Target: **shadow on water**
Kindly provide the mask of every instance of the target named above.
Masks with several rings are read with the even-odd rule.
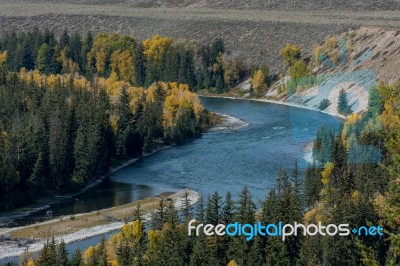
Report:
[[[268,103],[240,100],[209,98],[201,98],[202,102],[210,111],[228,114],[239,118],[251,124],[235,132],[229,131],[218,131],[205,134],[201,137],[183,145],[160,151],[120,170],[102,183],[79,196],[74,200],[53,205],[50,209],[53,217],[86,212],[117,206],[165,192],[173,192],[183,188],[191,188],[201,193],[205,196],[216,191],[223,195],[230,190],[235,199],[244,185],[248,186],[256,202],[264,199],[266,194],[275,184],[276,177],[279,170],[292,168],[296,159],[299,163],[300,169],[304,169],[308,164],[303,158],[303,147],[314,139],[319,128],[325,124],[334,130],[338,130],[342,122],[337,118],[314,111]],[[16,221],[15,224],[23,225],[49,218],[45,210]],[[82,248],[95,238],[91,238],[68,245]]]

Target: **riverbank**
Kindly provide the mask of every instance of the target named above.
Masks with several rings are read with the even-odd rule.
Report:
[[[0,228],[0,259],[8,257],[18,256],[28,247],[30,251],[34,252],[39,250],[43,247],[44,239],[53,236],[58,240],[62,239],[67,243],[69,243],[114,231],[122,227],[125,222],[130,220],[134,210],[139,202],[142,209],[145,213],[144,218],[149,220],[151,212],[158,208],[158,203],[161,198],[173,199],[176,209],[181,209],[181,200],[184,195],[184,190],[173,194],[169,193],[138,201],[117,207],[99,210],[88,213],[69,215],[26,226],[13,228]],[[222,130],[230,130],[235,131],[250,124],[238,118],[223,114],[216,113],[219,121],[204,133]],[[129,166],[141,159],[155,153],[175,146],[176,144],[160,147],[138,158],[133,158],[125,161],[119,165],[110,169],[109,174],[113,174],[125,167]],[[75,194],[64,196],[64,198],[77,196],[100,183],[107,177],[103,176]],[[188,190],[190,199],[192,204],[196,203],[199,197],[199,193]],[[50,207],[50,203],[41,209]]]
[[[7,236],[3,236],[3,240],[0,239],[0,259],[11,257],[18,256],[28,249],[31,252],[36,252],[42,249],[47,238],[54,236],[56,241],[63,241],[68,244],[69,243],[114,231],[120,229],[125,223],[133,220],[133,214],[139,203],[143,220],[149,220],[152,214],[159,206],[159,201],[163,200],[167,202],[172,202],[177,210],[180,210],[185,197],[185,193],[188,193],[188,197],[191,205],[197,203],[201,195],[196,191],[187,189],[179,191],[175,193],[166,193],[150,198],[137,201],[116,207],[101,210],[88,213],[66,216],[57,219],[19,228],[13,228],[7,232]]]
[[[91,182],[77,192],[60,196],[55,196],[51,198],[41,200],[37,203],[31,206],[27,206],[18,210],[6,213],[0,218],[0,236],[9,231],[9,228],[2,228],[1,225],[8,227],[6,222],[26,217],[35,213],[44,211],[51,208],[51,205],[71,200],[91,189],[103,182],[109,175],[114,174],[118,171],[126,167],[131,165],[144,158],[160,151],[176,146],[178,144],[171,144],[169,145],[164,145],[157,148],[150,152],[146,153],[139,157],[121,161],[118,165],[111,167],[108,173]],[[217,123],[204,131],[204,133],[222,130],[228,130],[235,131],[248,125],[248,123],[238,118],[230,116],[226,114],[215,113],[218,119]]]
[[[39,202],[31,206],[27,206],[19,210],[10,212],[8,213],[4,213],[4,216],[0,217],[0,225],[5,224],[7,220],[10,221],[31,215],[35,213],[50,209],[52,205],[73,199],[98,185],[106,179],[109,175],[114,174],[121,169],[133,164],[141,159],[163,150],[176,146],[176,144],[169,145],[165,145],[155,149],[151,152],[145,153],[139,157],[126,160],[122,162],[116,166],[110,168],[108,173],[91,182],[77,192],[76,193],[61,195],[63,196],[54,196],[53,198],[47,199],[39,200]],[[0,236],[9,230],[7,228],[0,228]]]
[[[227,130],[236,131],[242,128],[249,126],[249,123],[242,120],[236,117],[235,117],[225,114],[216,113],[219,119],[219,122],[215,125],[207,130],[207,132],[212,132],[222,130]]]
[[[299,104],[289,102],[285,101],[273,100],[265,98],[258,98],[240,97],[236,96],[218,95],[201,95],[200,93],[200,96],[214,98],[228,99],[239,100],[245,100],[261,102],[277,104],[282,105],[299,108],[309,110],[316,111],[322,113],[327,114],[331,116],[341,118],[339,119],[345,120],[347,116],[326,111],[322,111],[316,108],[311,107]]]

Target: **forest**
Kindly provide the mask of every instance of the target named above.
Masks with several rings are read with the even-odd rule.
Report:
[[[1,188],[0,209],[5,210],[21,206],[34,199],[38,193],[57,193],[73,191],[104,174],[114,162],[150,151],[160,145],[179,143],[199,135],[213,120],[194,92],[204,88],[213,93],[222,93],[250,74],[254,92],[263,91],[268,84],[269,70],[265,67],[251,70],[239,60],[225,55],[223,42],[219,40],[203,46],[190,42],[158,36],[139,42],[130,37],[116,34],[101,34],[97,36],[64,33],[57,39],[52,31],[35,31],[26,33],[10,34],[0,40],[0,180]],[[144,222],[139,205],[134,211],[135,222],[125,224],[119,233],[87,249],[68,254],[65,243],[50,239],[39,254],[24,253],[19,260],[21,265],[282,265],[391,265],[400,265],[400,181],[398,175],[400,168],[400,83],[390,85],[381,83],[370,91],[368,111],[362,114],[350,114],[338,133],[324,126],[317,133],[313,148],[314,162],[302,173],[295,162],[293,169],[282,169],[277,177],[276,187],[268,192],[264,201],[259,204],[253,200],[250,192],[245,186],[236,201],[231,194],[221,195],[216,192],[193,206],[187,196],[180,210],[176,210],[170,202],[161,201],[150,222]],[[278,238],[257,237],[247,242],[244,236],[228,237],[188,236],[187,224],[193,217],[198,221],[213,224],[234,222],[253,223],[260,221],[291,223],[348,223],[355,227],[372,224],[384,227],[384,237],[350,235],[346,237],[291,236],[285,242]],[[296,78],[310,75],[297,47],[292,46],[281,51],[281,55],[288,64],[294,91],[298,85]],[[339,104],[342,113],[347,113],[345,104]]]
[[[41,32],[37,29],[30,32],[10,33],[0,39],[0,51],[8,52],[3,66],[6,71],[18,72],[22,68],[29,70],[37,69],[44,74],[55,74],[76,73],[89,79],[95,76],[107,78],[114,76],[119,80],[127,82],[136,87],[147,87],[157,81],[172,82],[189,85],[190,90],[205,89],[218,93],[223,92],[243,79],[249,73],[249,67],[242,61],[225,53],[224,43],[220,38],[207,45],[201,45],[193,41],[183,39],[175,40],[157,35],[143,41],[138,41],[127,35],[121,35],[114,33],[101,34],[94,36],[89,32],[84,36],[78,33],[70,33],[65,30],[58,38],[53,31],[46,30]]]
[[[130,37],[112,34],[93,37],[89,34],[84,38],[77,34],[70,35],[66,32],[58,39],[49,31],[36,31],[28,33],[12,34],[0,40],[0,125],[0,211],[9,210],[34,202],[39,195],[46,196],[76,192],[85,185],[105,174],[111,166],[129,158],[139,156],[163,145],[178,143],[197,136],[211,123],[211,116],[201,104],[191,85],[196,86],[193,69],[185,64],[192,64],[191,50],[179,46],[168,49],[173,39],[156,37],[139,44]],[[186,70],[181,76],[159,81],[160,69],[165,67],[165,55],[171,53],[173,60],[185,56],[176,66]],[[223,44],[216,42],[213,56],[220,57]]]
[[[181,209],[177,211],[170,202],[160,201],[158,210],[152,215],[151,223],[142,220],[140,204],[132,211],[136,221],[124,225],[119,233],[83,251],[78,250],[68,256],[64,242],[58,243],[50,238],[43,250],[36,256],[27,252],[20,257],[20,265],[231,265],[372,265],[400,265],[399,204],[400,197],[398,173],[400,169],[399,129],[400,84],[389,86],[382,83],[371,92],[369,110],[364,115],[351,115],[340,131],[336,133],[327,127],[322,127],[316,137],[314,149],[314,163],[307,168],[303,177],[295,162],[293,170],[281,170],[277,178],[276,187],[269,191],[259,209],[253,200],[250,192],[245,186],[235,202],[229,192],[224,197],[217,192],[203,199],[193,207],[187,197],[183,200]],[[246,241],[246,236],[188,236],[187,224],[194,217],[198,223],[208,223],[212,224],[236,222],[252,224],[259,221],[291,223],[295,221],[305,223],[330,223],[339,224],[345,221],[354,227],[373,224],[382,226],[384,230],[384,237],[350,235],[345,237],[335,236],[291,236],[284,241],[277,237],[265,237],[255,236],[251,241]],[[379,150],[379,159],[373,151],[375,149]],[[357,153],[357,160],[351,159]]]

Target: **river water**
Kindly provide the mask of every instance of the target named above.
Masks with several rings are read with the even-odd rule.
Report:
[[[202,102],[210,111],[227,114],[240,118],[250,125],[235,132],[228,130],[207,133],[201,137],[183,145],[160,151],[142,159],[135,163],[113,174],[109,179],[73,200],[51,206],[52,216],[46,215],[46,211],[36,213],[24,218],[14,220],[10,225],[22,225],[61,215],[86,212],[116,206],[159,194],[163,192],[171,192],[186,188],[191,188],[201,193],[205,196],[216,191],[223,195],[230,191],[236,199],[239,192],[246,185],[252,193],[254,201],[258,203],[265,198],[268,191],[274,187],[277,174],[279,170],[293,168],[294,162],[298,160],[300,168],[305,168],[308,163],[304,160],[303,147],[315,138],[317,131],[324,123],[334,129],[338,129],[341,123],[340,119],[318,112],[282,105],[253,101],[211,98],[203,97]],[[73,247],[83,248],[94,241],[90,240],[74,243]]]

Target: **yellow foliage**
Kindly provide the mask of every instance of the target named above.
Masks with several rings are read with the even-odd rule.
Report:
[[[193,110],[196,120],[199,121],[204,110],[204,108],[200,101],[198,97],[195,93],[190,92],[188,85],[184,84],[170,83],[161,83],[160,85],[163,87],[167,94],[164,105],[163,119],[163,125],[166,130],[170,134],[172,134],[177,122],[178,117],[182,110]]]
[[[348,136],[351,132],[351,126],[362,119],[362,115],[360,114],[350,114],[352,115],[348,115],[347,118],[346,123],[345,121],[341,135],[342,141],[344,145],[347,145],[347,140]]]
[[[52,88],[54,88],[57,83],[57,79],[58,80],[56,75],[52,74],[48,76],[46,80],[47,85]]]
[[[126,224],[121,228],[121,232],[118,235],[122,237],[123,236],[127,239],[131,241],[142,238],[143,236],[143,232],[141,229],[143,225],[142,221],[136,220],[130,224]]]
[[[158,230],[149,230],[148,233],[148,250],[150,251],[154,251],[158,249],[160,244],[161,238],[161,232]]]
[[[279,53],[280,55],[285,61],[287,63],[290,65],[294,64],[293,63],[301,58],[301,51],[300,46],[299,46],[295,44],[287,44],[286,46],[281,49]]]
[[[131,98],[130,106],[133,111],[135,111],[138,105],[144,100],[145,96],[145,92],[144,88],[137,88],[133,87],[128,91]]]
[[[128,51],[127,50],[123,51],[117,50],[112,53],[111,58],[111,67],[112,71],[116,73],[118,77],[118,79],[131,83],[134,81],[134,65],[133,58],[132,54]]]
[[[358,121],[361,120],[362,117],[361,114],[352,114],[348,116],[347,115],[347,119],[346,123],[354,124]]]
[[[85,89],[83,88],[88,88],[89,86],[88,82],[85,77],[77,76],[78,77],[74,78],[74,85],[76,88]]]
[[[264,72],[260,69],[258,69],[254,74],[251,81],[253,90],[257,93],[261,93],[262,91],[266,89],[267,85],[265,81],[266,77]]]
[[[320,64],[321,62],[320,57],[322,53],[323,55],[324,50],[323,47],[319,46],[315,48],[313,52],[314,59],[315,63]]]
[[[174,39],[166,37],[162,37],[159,35],[154,35],[151,39],[147,39],[143,41],[143,51],[146,57],[153,60],[158,64],[160,64],[163,56],[167,48],[172,44],[173,40]]]
[[[83,259],[85,263],[88,263],[90,259],[94,254],[95,250],[95,247],[91,246],[87,249],[86,249],[83,255]]]
[[[3,63],[6,61],[7,57],[7,51],[3,51],[5,52],[0,53],[0,67],[2,67]]]
[[[316,209],[311,209],[305,213],[304,216],[304,220],[305,224],[309,224],[314,218],[316,214]]]
[[[324,169],[321,173],[322,178],[321,181],[324,185],[327,185],[329,182],[334,168],[334,164],[330,162],[327,162],[324,167]]]
[[[332,50],[338,48],[338,42],[337,37],[334,36],[330,36],[325,39],[325,45],[328,49]]]
[[[37,85],[41,86],[45,83],[45,79],[43,75],[40,74],[39,70],[34,70],[32,74],[33,74],[32,79]]]
[[[358,201],[360,199],[361,195],[362,194],[358,191],[356,190],[352,192],[351,197],[352,201]]]
[[[229,261],[230,262],[226,265],[229,266],[237,266],[238,264],[234,261],[236,260],[233,260]]]
[[[118,131],[118,125],[119,117],[117,115],[111,114],[109,120],[110,118],[110,123],[112,130],[114,133],[115,135]]]
[[[291,78],[294,79],[301,78],[307,76],[311,74],[310,70],[308,68],[307,64],[302,60],[296,60],[298,61],[294,61],[292,66],[291,67],[290,66],[288,71]]]
[[[30,258],[27,262],[26,266],[35,266],[35,264],[33,260],[31,259]]]
[[[106,50],[105,48],[101,48],[96,54],[96,69],[98,73],[104,73],[105,69],[106,55]]]

